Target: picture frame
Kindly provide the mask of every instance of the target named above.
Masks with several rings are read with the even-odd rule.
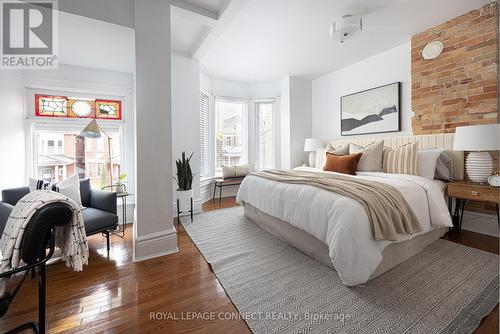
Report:
[[[401,131],[401,81],[388,84],[372,88],[340,97],[340,114],[341,136],[363,135],[368,134],[394,132]]]

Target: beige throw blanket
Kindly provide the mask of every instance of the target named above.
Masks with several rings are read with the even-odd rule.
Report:
[[[389,185],[378,182],[360,179],[353,177],[336,174],[321,174],[313,172],[300,171],[267,170],[250,174],[274,181],[292,184],[300,184],[312,186],[334,192],[353,199],[362,205],[368,216],[372,229],[375,240],[387,240],[394,241],[398,239],[396,234],[414,234],[422,231],[422,228],[415,214],[399,190]]]

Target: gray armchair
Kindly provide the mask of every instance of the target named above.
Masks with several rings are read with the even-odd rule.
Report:
[[[80,181],[80,191],[82,204],[85,208],[82,212],[86,232],[87,236],[99,233],[101,233],[107,237],[107,249],[109,250],[110,246],[109,241],[110,230],[116,229],[118,223],[116,193],[91,189],[90,183],[90,179],[84,179]],[[23,197],[30,192],[28,187],[22,187],[18,188],[6,189],[2,191],[2,201],[0,201],[0,234],[2,234],[8,218],[15,204]]]

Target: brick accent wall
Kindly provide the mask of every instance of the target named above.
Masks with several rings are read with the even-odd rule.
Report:
[[[494,2],[479,9],[470,12],[422,32],[413,36],[411,42],[412,109],[414,113],[412,120],[412,129],[414,134],[428,134],[454,132],[456,127],[469,125],[499,123],[498,104],[498,93],[499,33],[498,4]],[[435,40],[441,41],[445,46],[440,56],[432,60],[423,60],[421,53],[426,44]]]

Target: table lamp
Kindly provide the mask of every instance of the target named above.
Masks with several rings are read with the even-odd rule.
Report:
[[[315,167],[315,164],[316,152],[318,148],[321,148],[323,141],[319,139],[313,138],[306,138],[305,140],[304,151],[306,152],[310,152],[309,155],[309,166],[311,167]]]
[[[470,181],[477,183],[483,183],[487,181],[489,176],[491,176],[493,171],[493,161],[491,155],[488,151],[493,151],[500,150],[500,124],[491,124],[487,125],[477,125],[458,127],[456,129],[453,149],[457,151],[469,151],[466,160],[466,172]]]

